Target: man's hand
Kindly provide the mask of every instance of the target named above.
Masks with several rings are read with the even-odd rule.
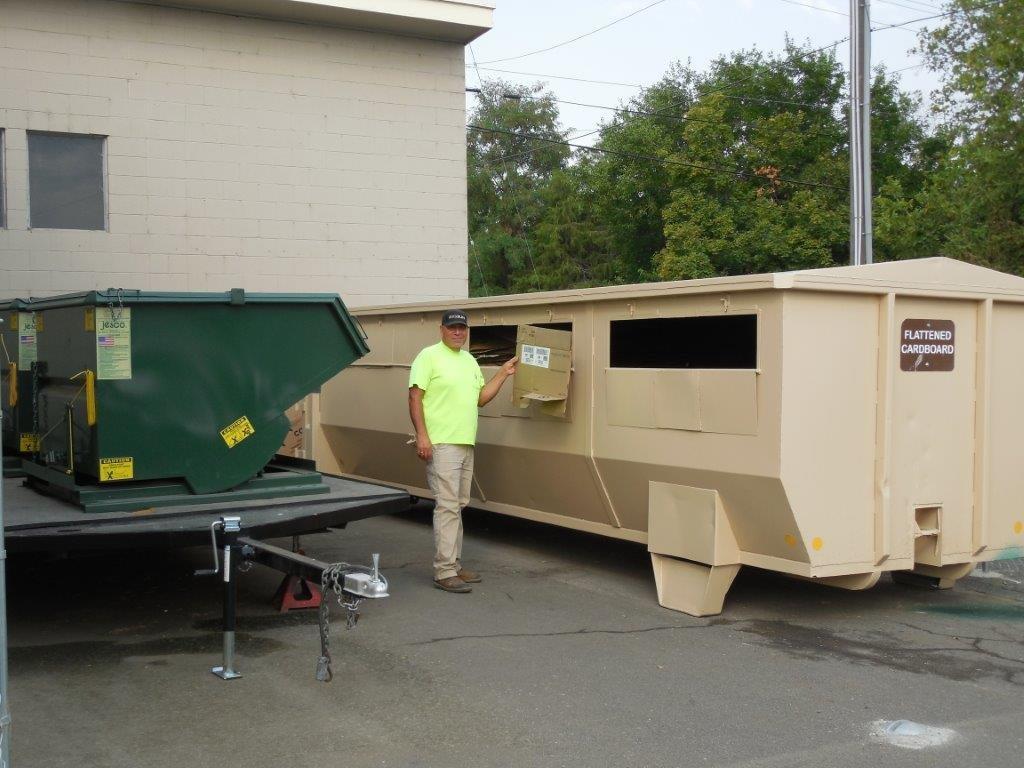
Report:
[[[416,441],[417,456],[422,460],[426,462],[430,461],[432,457],[432,450],[433,446],[428,436],[417,436]]]
[[[510,359],[510,360],[503,364],[502,371],[506,377],[513,376],[516,370],[516,363],[519,361],[517,356]]]

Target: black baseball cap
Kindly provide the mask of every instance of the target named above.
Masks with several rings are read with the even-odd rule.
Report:
[[[447,327],[455,325],[462,325],[469,326],[467,314],[463,310],[455,309],[449,309],[443,313],[441,320],[441,325]]]

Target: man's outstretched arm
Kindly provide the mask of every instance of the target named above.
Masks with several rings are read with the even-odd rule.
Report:
[[[506,380],[515,374],[515,365],[519,357],[514,357],[506,362],[485,386],[481,389],[478,401],[478,406],[482,407],[491,401],[498,393]]]

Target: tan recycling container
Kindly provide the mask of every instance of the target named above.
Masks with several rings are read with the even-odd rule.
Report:
[[[526,324],[571,332],[571,374],[564,409],[543,402],[513,403],[508,388],[481,413],[473,504],[483,509],[648,544],[661,605],[696,615],[717,614],[740,566],[749,565],[851,589],[870,588],[884,571],[912,571],[950,586],[977,562],[1024,555],[1024,279],[955,261],[938,258],[809,271],[463,300],[471,322],[470,344],[487,374],[514,352],[518,326]],[[319,469],[403,485],[416,495],[429,496],[421,464],[407,441],[411,432],[406,405],[408,368],[419,349],[438,340],[439,313],[448,305],[435,303],[357,310],[373,351],[323,388],[315,452]]]

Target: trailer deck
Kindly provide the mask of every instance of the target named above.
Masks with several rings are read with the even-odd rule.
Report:
[[[4,532],[7,551],[14,552],[91,550],[133,547],[177,547],[209,544],[211,523],[226,515],[242,515],[247,535],[262,538],[305,534],[333,527],[343,527],[348,522],[407,509],[410,503],[409,492],[394,487],[324,475],[324,481],[331,488],[327,494],[250,501],[148,508],[128,512],[86,513],[70,503],[38,493],[25,485],[22,479],[10,478],[3,480],[4,504]]]

